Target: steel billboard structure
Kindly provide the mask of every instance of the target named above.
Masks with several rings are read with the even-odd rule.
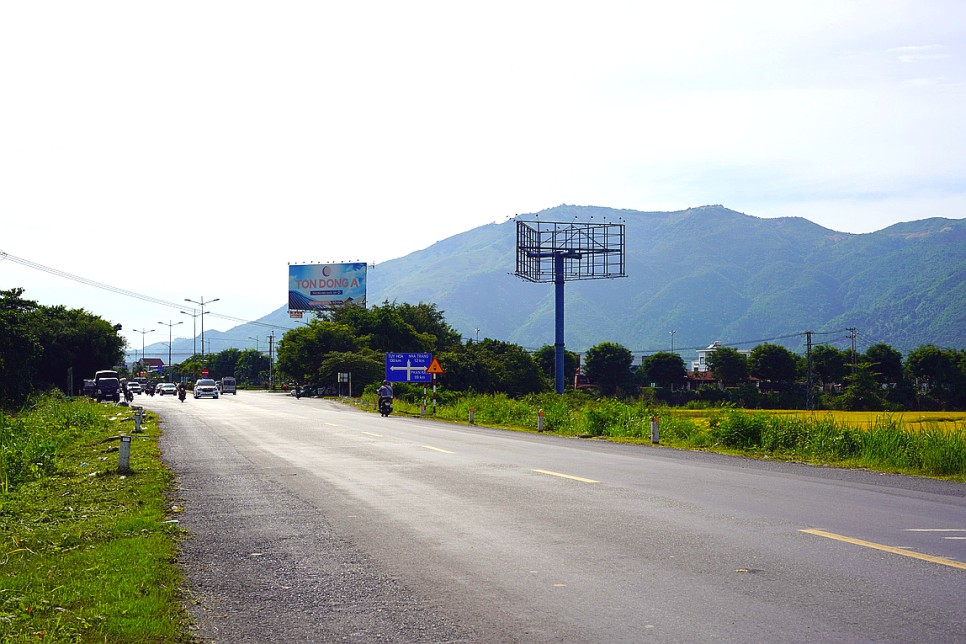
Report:
[[[564,375],[564,282],[570,280],[605,279],[626,277],[625,250],[625,227],[623,223],[546,222],[517,220],[517,232],[516,275],[530,282],[553,282],[555,286],[555,387],[557,394],[563,393],[565,380]]]

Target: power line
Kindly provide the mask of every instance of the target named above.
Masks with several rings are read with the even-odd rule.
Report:
[[[8,259],[21,265],[59,277],[88,285],[117,294],[138,299],[158,305],[180,309],[185,308],[183,303],[175,303],[99,282],[40,264],[26,259],[15,256],[0,250],[0,261]],[[229,321],[260,326],[272,329],[278,329],[293,330],[290,328],[257,321],[246,320],[242,318],[209,312],[206,315]]]

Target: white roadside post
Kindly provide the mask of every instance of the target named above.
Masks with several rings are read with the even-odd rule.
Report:
[[[130,436],[121,436],[120,441],[119,453],[118,470],[119,473],[124,474],[130,473],[130,460],[131,438]]]
[[[659,444],[659,436],[660,432],[659,427],[659,417],[651,417],[651,444]]]

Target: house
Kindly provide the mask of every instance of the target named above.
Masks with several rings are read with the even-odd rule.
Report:
[[[705,372],[709,371],[708,364],[708,357],[716,350],[723,345],[718,341],[715,341],[706,348],[697,350],[698,358],[691,363],[691,372]],[[751,350],[740,349],[736,350],[747,359],[751,354]]]
[[[163,372],[164,365],[163,361],[159,358],[143,358],[141,361],[144,370],[148,372]]]

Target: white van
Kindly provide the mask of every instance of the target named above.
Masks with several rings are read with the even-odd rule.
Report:
[[[237,396],[236,382],[235,378],[227,376],[221,379],[221,394],[226,394],[230,393]]]

